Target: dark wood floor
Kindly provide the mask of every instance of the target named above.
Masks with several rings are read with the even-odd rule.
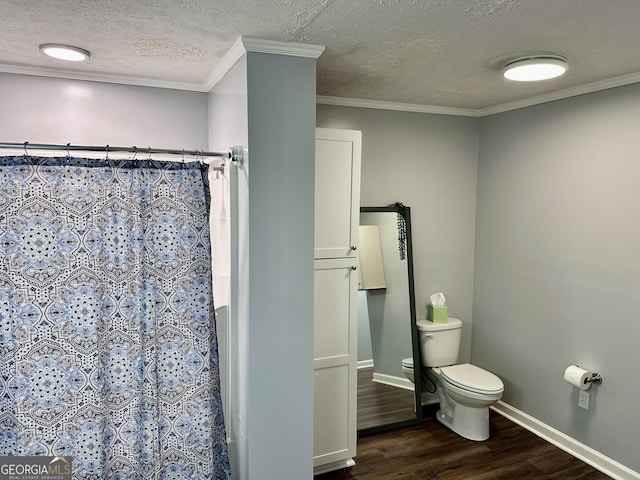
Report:
[[[357,424],[359,429],[369,428],[410,419],[416,417],[414,410],[414,395],[412,391],[379,383],[372,380],[373,368],[358,368],[357,415]]]
[[[491,410],[491,437],[485,442],[476,442],[464,439],[437,422],[435,418],[435,409],[430,408],[429,413],[422,424],[359,438],[357,450],[356,465],[352,468],[316,476],[314,480],[424,480],[428,479],[449,480],[604,480],[610,478]]]

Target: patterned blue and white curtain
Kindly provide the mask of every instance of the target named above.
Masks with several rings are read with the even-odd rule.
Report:
[[[0,158],[0,456],[56,455],[73,457],[73,479],[160,479],[193,480],[230,478],[218,373],[218,359],[213,301],[209,225],[209,194],[206,170],[197,163],[105,160],[17,156]]]

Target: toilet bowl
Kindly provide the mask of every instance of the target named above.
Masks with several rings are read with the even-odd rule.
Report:
[[[450,317],[448,323],[434,323],[430,321],[417,321],[420,338],[421,369],[426,369],[426,374],[434,381],[440,404],[440,408],[436,415],[438,421],[463,437],[476,441],[482,441],[489,438],[489,413],[488,408],[500,399],[504,390],[503,382],[495,374],[469,363],[456,364],[460,344],[462,321]],[[403,373],[415,383],[415,373],[412,358],[405,358],[402,362]]]
[[[476,441],[482,441],[488,439],[490,435],[489,426],[489,412],[488,407],[494,404],[501,398],[504,388],[502,381],[494,374],[471,364],[461,364],[445,367],[435,367],[430,370],[436,380],[436,387],[440,403],[440,409],[436,415],[438,420],[455,432],[468,439]]]

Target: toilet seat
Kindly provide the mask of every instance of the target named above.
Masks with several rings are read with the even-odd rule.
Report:
[[[441,375],[445,381],[464,390],[480,394],[497,394],[503,392],[504,386],[499,377],[481,368],[471,364],[459,364],[440,368]]]
[[[414,368],[413,362],[413,358],[409,357],[402,359],[402,367],[412,369]]]

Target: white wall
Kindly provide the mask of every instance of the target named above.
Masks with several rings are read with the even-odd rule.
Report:
[[[207,107],[207,94],[154,88],[140,87],[22,75],[0,74],[0,103],[2,110],[0,121],[1,142],[19,142],[94,145],[153,147],[190,150],[197,149],[207,150]],[[232,144],[214,143],[223,152]],[[216,307],[226,303],[215,297]],[[231,137],[235,141],[241,143],[242,138]],[[38,155],[40,151],[32,150],[31,155]]]
[[[361,206],[385,206],[400,201],[411,208],[417,319],[425,319],[429,293],[443,291],[447,297],[450,315],[462,319],[465,325],[460,360],[468,361],[470,352],[473,288],[473,276],[479,119],[437,115],[322,105],[317,106],[317,127],[354,129],[362,131]]]
[[[227,163],[225,178],[218,180],[219,184],[228,188],[224,197],[220,199],[227,209],[220,217],[226,214],[230,221],[228,227],[229,257],[227,309],[224,319],[224,332],[218,331],[220,349],[220,364],[225,416],[232,473],[238,478],[248,478],[247,437],[246,427],[248,380],[248,348],[247,343],[249,323],[247,303],[243,301],[249,288],[248,242],[245,234],[249,227],[247,170]],[[248,146],[247,60],[246,55],[238,60],[209,94],[208,110],[209,118],[209,148],[215,151],[222,151],[234,145]]]
[[[61,143],[84,144],[189,149],[207,149],[207,94],[172,90],[9,74],[0,74],[0,103],[2,110],[0,121],[1,142]]]
[[[478,184],[478,204],[472,361],[493,371],[505,381],[504,401],[633,469],[640,472],[638,449],[640,418],[636,413],[640,389],[637,379],[640,305],[640,163],[637,156],[640,151],[640,85],[631,85],[488,117],[481,120],[481,141]],[[590,410],[579,409],[576,389],[562,381],[565,367],[574,363],[603,374],[603,385],[591,389]]]

